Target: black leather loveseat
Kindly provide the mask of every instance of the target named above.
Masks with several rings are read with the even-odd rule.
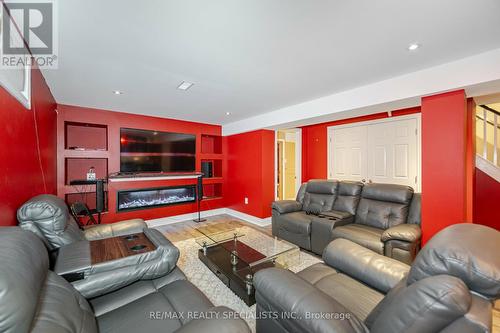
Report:
[[[312,180],[302,185],[295,200],[275,201],[272,206],[272,229],[273,235],[296,244],[305,249],[321,254],[329,242],[337,238],[348,239],[374,251],[407,263],[411,263],[419,249],[421,236],[420,221],[420,194],[414,192],[411,187],[391,184],[365,184],[357,182],[326,180]]]

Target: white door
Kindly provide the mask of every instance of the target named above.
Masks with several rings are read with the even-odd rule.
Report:
[[[418,178],[420,160],[419,155],[418,122],[415,118],[396,120],[384,120],[360,125],[333,127],[329,129],[329,178],[343,180],[353,180],[365,182],[386,183],[391,183],[412,186],[416,191],[420,190]]]
[[[367,126],[358,126],[354,127],[335,129],[330,137],[332,153],[330,154],[331,158],[330,164],[332,167],[329,176],[330,179],[346,180],[361,181],[366,178],[367,168]]]
[[[367,172],[367,182],[390,183],[410,186],[417,189],[418,160],[417,141],[417,119],[403,120],[379,123],[368,126]]]

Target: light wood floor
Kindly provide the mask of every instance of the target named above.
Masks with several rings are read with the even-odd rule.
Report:
[[[492,332],[495,333],[500,333],[500,300],[495,301],[495,305],[493,311],[493,325]]]
[[[221,232],[230,230],[237,227],[247,226],[253,228],[270,236],[271,236],[271,226],[265,227],[260,227],[228,215],[218,215],[216,216],[208,217],[206,222],[198,223],[191,221],[186,221],[167,225],[156,228],[160,231],[172,242],[176,242],[198,237],[203,235],[196,228],[203,228],[208,230],[211,232]]]
[[[212,232],[221,232],[230,230],[236,227],[246,226],[251,227],[271,236],[271,227],[259,227],[228,215],[218,215],[207,218],[207,221],[202,223],[197,223],[193,221],[186,221],[163,226],[156,228],[159,230],[172,242],[176,242],[198,237],[203,235],[196,228],[202,227],[207,229]],[[500,300],[495,302],[495,308],[492,313],[493,319],[492,333],[500,333]]]

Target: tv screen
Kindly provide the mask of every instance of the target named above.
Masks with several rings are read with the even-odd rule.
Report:
[[[195,159],[196,139],[195,135],[178,133],[164,132],[124,128],[120,128],[120,172],[195,172]]]

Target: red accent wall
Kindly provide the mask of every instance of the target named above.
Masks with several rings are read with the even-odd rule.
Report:
[[[467,130],[468,122],[465,92],[461,90],[422,98],[422,227],[424,243],[440,230],[452,224],[467,222],[468,200],[472,200],[467,195],[468,182],[467,171]]]
[[[58,171],[57,176],[57,193],[63,199],[66,193],[71,193],[75,191],[73,187],[65,184],[65,159],[73,157],[95,157],[108,159],[108,173],[118,172],[120,168],[120,127],[195,134],[197,139],[196,152],[196,172],[201,170],[201,159],[222,158],[223,154],[201,154],[201,134],[221,136],[221,126],[132,114],[66,105],[58,105],[59,117],[58,115],[57,156]],[[108,212],[103,215],[103,224],[133,218],[142,218],[146,220],[195,212],[198,208],[196,203],[183,204],[124,212],[116,212],[116,202],[117,190],[182,185],[196,183],[196,179],[184,179],[180,180],[166,180],[123,182],[109,182],[108,187]],[[64,122],[89,123],[107,125],[107,151],[84,151],[66,150],[64,142],[65,138]],[[224,207],[223,198],[203,200],[201,206],[201,210],[207,210]],[[224,179],[207,179],[203,183],[222,183]],[[86,174],[82,173],[81,178],[85,178]]]
[[[0,182],[1,186],[0,195],[0,226],[9,226],[17,224],[16,214],[18,207],[33,196],[44,193],[56,194],[56,103],[39,69],[32,69],[32,109],[28,110],[5,90],[0,87],[0,122],[2,126],[0,133]]]
[[[475,186],[474,211],[474,223],[486,225],[500,231],[500,211],[498,207],[500,195],[500,183],[477,168],[475,170],[475,179],[476,183]]]
[[[305,182],[311,179],[326,179],[328,171],[327,170],[327,128],[333,126],[386,118],[389,118],[388,112],[369,115],[318,124],[302,127],[302,181]],[[393,111],[392,112],[392,117],[418,113],[420,112],[420,107],[411,108]]]
[[[261,218],[265,218],[271,216],[271,206],[274,196],[274,131],[266,130],[258,130],[251,132],[233,135],[225,138],[227,149],[227,171],[225,197],[227,207],[241,212]],[[246,196],[248,199],[248,204],[243,203]]]

